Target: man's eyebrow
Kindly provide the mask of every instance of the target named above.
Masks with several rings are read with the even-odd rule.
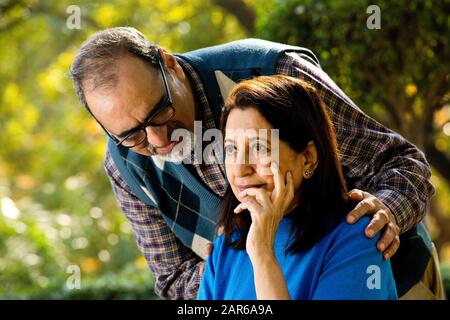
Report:
[[[139,125],[131,129],[127,130],[123,132],[116,136],[119,138],[123,138],[130,133],[138,129],[141,125]]]
[[[121,133],[116,137],[122,138],[129,134],[130,133],[138,129],[145,123],[148,121],[153,111],[154,110],[160,106],[164,101],[164,95],[163,95],[153,108],[150,110],[147,116],[143,122],[133,128],[126,130]]]

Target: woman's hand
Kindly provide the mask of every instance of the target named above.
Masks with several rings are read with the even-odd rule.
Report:
[[[241,197],[247,196],[249,200],[243,202],[235,208],[234,212],[238,214],[247,208],[250,211],[252,222],[247,236],[246,249],[253,266],[255,288],[257,299],[269,300],[276,299],[290,300],[290,295],[282,270],[276,258],[274,250],[274,241],[276,232],[280,222],[293,199],[294,193],[294,189],[292,176],[290,172],[287,173],[286,179],[282,176],[276,163],[272,163],[271,168],[274,178],[275,187],[271,195],[261,188],[250,188],[243,191],[238,195]]]
[[[274,249],[274,245],[275,235],[281,220],[285,214],[294,197],[294,189],[292,175],[289,171],[285,177],[280,173],[278,164],[272,161],[271,170],[274,176],[274,189],[271,195],[266,191],[261,188],[248,188],[240,193],[239,197],[247,196],[248,201],[243,202],[236,207],[233,211],[237,214],[246,209],[250,211],[252,222],[247,236],[246,249],[252,262],[258,261],[262,258],[275,258]]]

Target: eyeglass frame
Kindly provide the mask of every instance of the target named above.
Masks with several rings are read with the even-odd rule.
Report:
[[[149,126],[152,126],[151,121],[159,114],[164,110],[169,107],[173,109],[173,113],[169,119],[165,122],[157,125],[153,125],[154,127],[161,126],[167,123],[174,116],[176,111],[173,105],[173,101],[169,86],[168,85],[167,78],[165,74],[164,69],[162,65],[160,57],[158,57],[158,65],[162,75],[165,92],[166,97],[162,103],[158,102],[156,106],[150,112],[144,123],[133,129],[125,135],[125,137],[120,140],[107,130],[93,114],[91,110],[87,107],[88,111],[102,128],[109,137],[115,142],[116,146],[121,146],[127,148],[131,148],[135,147],[143,142],[147,137],[147,133],[145,129]],[[145,137],[138,143],[132,146],[124,146],[122,143],[131,136],[142,130],[145,132]]]

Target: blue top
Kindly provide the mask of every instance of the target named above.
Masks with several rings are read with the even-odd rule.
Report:
[[[274,246],[276,257],[282,269],[291,298],[300,300],[309,299],[351,299],[355,300],[370,299],[397,299],[397,293],[390,262],[383,259],[381,253],[377,251],[376,246],[379,234],[372,239],[367,238],[363,232],[370,221],[370,217],[362,217],[359,221],[352,225],[347,224],[344,220],[332,231],[324,236],[309,250],[294,254],[284,253],[292,239],[290,231],[292,221],[292,217],[286,216],[281,222],[276,234]],[[251,300],[256,298],[252,265],[246,250],[237,250],[225,245],[223,234],[215,242],[213,252],[207,261],[204,273],[198,294],[198,299],[239,300]]]

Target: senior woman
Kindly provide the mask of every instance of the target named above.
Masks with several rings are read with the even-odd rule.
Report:
[[[208,258],[198,295],[198,299],[397,299],[397,294],[390,261],[383,258],[376,248],[377,237],[370,239],[364,235],[364,230],[370,219],[366,216],[353,225],[347,225],[345,215],[354,205],[347,195],[347,190],[340,163],[333,126],[323,103],[312,87],[298,79],[282,76],[270,76],[244,81],[235,87],[226,101],[222,118],[222,128],[224,134],[225,165],[229,188],[222,202],[222,210],[219,225],[223,233],[216,241],[212,255]],[[271,133],[275,128],[279,134],[260,135],[261,129]]]

